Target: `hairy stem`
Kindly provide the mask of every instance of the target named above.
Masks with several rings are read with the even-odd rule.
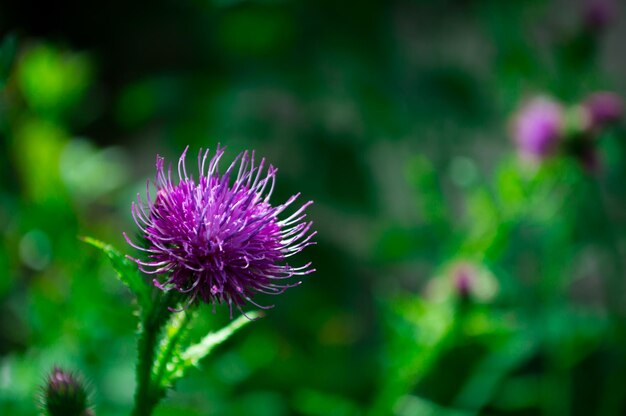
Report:
[[[159,294],[149,309],[143,316],[140,328],[138,344],[138,359],[136,371],[136,380],[135,403],[132,416],[149,416],[160,399],[163,397],[164,393],[160,388],[152,383],[152,378],[155,356],[155,351],[161,331],[168,318],[171,313],[169,309],[174,303],[174,295],[170,292],[163,294]]]
[[[167,371],[167,366],[171,359],[181,339],[183,338],[187,331],[188,325],[196,314],[194,310],[186,310],[179,313],[184,314],[180,320],[174,333],[167,337],[167,343],[164,351],[160,358],[155,363],[156,367],[155,372],[155,384],[160,387],[161,382]]]

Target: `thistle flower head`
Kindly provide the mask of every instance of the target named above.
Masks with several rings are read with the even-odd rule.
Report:
[[[92,416],[93,412],[88,405],[88,393],[86,388],[76,375],[69,372],[65,371],[58,367],[54,367],[52,371],[49,375],[43,388],[43,407],[47,414],[51,416]]]
[[[541,160],[552,154],[556,149],[561,139],[561,132],[563,125],[563,111],[560,105],[551,99],[546,97],[537,97],[528,102],[525,106],[520,109],[514,119],[513,128],[513,137],[521,155],[528,158]]]
[[[590,127],[593,129],[597,129],[603,127],[604,125],[618,121],[622,117],[623,111],[623,102],[620,96],[611,92],[597,92],[591,95],[583,102],[583,108],[588,115]]]
[[[276,170],[272,165],[267,167],[264,158],[255,166],[254,153],[244,152],[236,157],[223,174],[219,174],[218,165],[225,151],[218,147],[213,156],[209,159],[209,151],[199,152],[198,159],[199,174],[197,179],[187,173],[185,162],[187,148],[178,161],[178,179],[173,179],[171,165],[166,170],[164,159],[157,156],[155,185],[156,195],[152,200],[148,183],[146,204],[139,195],[132,207],[133,216],[147,243],[147,248],[134,243],[125,235],[130,245],[147,253],[147,259],[134,259],[144,273],[162,276],[153,280],[153,284],[164,291],[175,290],[188,295],[188,305],[197,300],[210,304],[227,303],[232,316],[233,305],[240,310],[246,301],[265,309],[251,299],[255,293],[279,294],[301,282],[284,283],[287,278],[312,273],[311,262],[297,268],[288,264],[287,259],[312,244],[311,222],[306,222],[304,211],[312,202],[307,202],[286,218],[278,219],[279,215],[295,202],[299,194],[292,196],[285,203],[273,206],[268,202],[274,186]]]
[[[586,0],[584,6],[583,17],[586,27],[592,30],[602,30],[609,25],[617,14],[617,5],[615,0]]]

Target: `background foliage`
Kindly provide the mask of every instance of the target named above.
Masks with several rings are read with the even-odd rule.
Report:
[[[520,162],[510,136],[510,117],[526,98],[547,93],[572,106],[597,89],[626,93],[623,4],[615,10],[606,29],[585,27],[583,2],[524,0],[409,1],[157,0],[149,2],[64,3],[23,1],[0,5],[0,27],[4,36],[0,56],[0,225],[3,247],[0,253],[0,414],[35,415],[37,386],[55,363],[81,370],[92,383],[97,415],[125,414],[132,404],[136,325],[128,290],[117,281],[107,259],[77,238],[89,234],[128,251],[120,232],[134,230],[129,204],[153,174],[156,153],[175,159],[188,143],[194,149],[226,144],[230,156],[252,147],[280,169],[274,202],[299,192],[316,203],[309,212],[319,233],[316,246],[307,250],[318,271],[283,296],[263,300],[277,305],[267,317],[248,326],[195,370],[157,410],[156,415],[462,415],[621,415],[626,411],[626,314],[624,276],[626,149],[623,125],[605,131],[598,143],[602,163],[598,173],[586,172],[573,158],[556,157],[533,169]],[[472,269],[478,283],[467,298],[461,295],[452,278],[461,266]],[[228,309],[205,310],[197,333],[228,323]]]

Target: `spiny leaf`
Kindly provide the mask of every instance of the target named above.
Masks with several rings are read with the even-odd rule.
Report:
[[[137,298],[138,304],[142,310],[146,309],[149,305],[151,301],[150,293],[151,287],[145,282],[143,277],[136,264],[128,259],[111,245],[105,243],[90,237],[82,237],[81,240],[103,251],[107,256],[121,281],[126,285]]]
[[[207,334],[199,343],[190,346],[182,352],[172,355],[172,361],[166,364],[166,370],[161,382],[164,387],[170,385],[175,381],[181,378],[190,367],[195,366],[217,346],[225,341],[236,332],[250,322],[263,315],[259,312],[252,312],[245,316],[241,316],[219,331]]]

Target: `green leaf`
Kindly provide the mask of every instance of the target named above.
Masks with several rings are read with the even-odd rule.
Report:
[[[99,249],[105,253],[109,259],[119,278],[131,291],[137,297],[137,301],[143,312],[151,303],[151,297],[150,295],[151,287],[145,283],[145,279],[134,262],[132,262],[110,245],[90,237],[82,237],[81,240]]]
[[[171,385],[177,380],[183,377],[188,369],[198,364],[200,360],[207,356],[216,347],[228,339],[235,333],[249,323],[261,316],[261,312],[252,312],[245,316],[241,316],[222,329],[216,332],[210,333],[203,338],[196,344],[190,346],[181,352],[172,354],[171,361],[165,364],[165,370],[161,379],[157,380],[163,388]],[[186,318],[178,318],[183,320]]]
[[[477,364],[471,376],[459,393],[454,402],[458,407],[466,409],[473,409],[479,412],[488,403],[502,383],[505,378],[523,363],[529,360],[537,351],[540,345],[537,335],[525,330],[512,336],[498,349],[493,351]]]

